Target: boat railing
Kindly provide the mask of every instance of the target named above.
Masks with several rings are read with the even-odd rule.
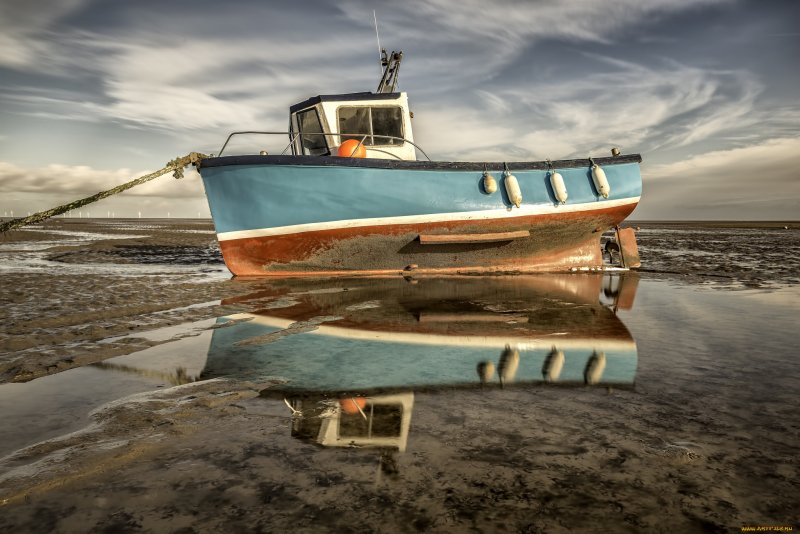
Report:
[[[367,138],[378,138],[383,140],[396,141],[402,141],[398,144],[408,143],[418,150],[428,161],[432,161],[425,151],[418,145],[412,141],[402,137],[375,134],[347,133],[327,133],[323,132],[313,133],[306,133],[279,131],[236,131],[229,135],[219,151],[218,156],[222,156],[226,148],[234,136],[245,135],[276,135],[289,136],[290,140],[286,147],[279,153],[284,156],[288,150],[295,144],[298,138],[302,140],[310,136],[323,136],[356,138],[361,137],[360,143],[370,150],[383,153],[402,159],[397,155],[373,146],[364,144]]]

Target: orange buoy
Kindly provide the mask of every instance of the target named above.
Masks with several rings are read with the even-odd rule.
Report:
[[[366,158],[366,150],[364,146],[360,141],[354,139],[350,139],[343,142],[338,149],[337,156],[343,157]]]
[[[351,397],[353,398],[340,399],[339,403],[342,410],[345,414],[354,415],[360,413],[366,406],[366,399],[362,397]]]

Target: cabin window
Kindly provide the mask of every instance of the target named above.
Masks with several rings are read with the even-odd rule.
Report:
[[[339,438],[393,438],[400,437],[402,433],[402,425],[403,409],[402,405],[388,404],[371,404],[364,409],[368,419],[364,419],[360,413],[348,414],[344,412],[340,413]]]
[[[307,155],[328,155],[329,151],[325,137],[323,133],[322,125],[316,109],[313,108],[297,113],[297,120],[301,142],[302,150],[302,154]]]
[[[338,108],[339,131],[342,142],[349,139],[364,140],[365,145],[403,145],[402,108],[397,107],[343,106]]]

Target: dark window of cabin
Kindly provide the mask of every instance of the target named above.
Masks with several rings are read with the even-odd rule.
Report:
[[[371,133],[369,107],[340,107],[338,111],[339,129],[339,133],[352,135],[341,135],[341,142],[351,139],[361,140],[366,135],[368,136],[364,140],[364,145],[373,145],[370,135]]]
[[[397,107],[343,106],[338,108],[339,130],[342,142],[349,139],[364,140],[365,145],[403,145],[402,109]]]
[[[324,135],[320,135],[323,133],[321,122],[317,110],[312,108],[298,113],[297,118],[303,155],[328,155],[329,151],[326,140]]]
[[[398,404],[371,404],[364,409],[368,419],[364,419],[361,413],[349,414],[341,411],[339,426],[339,438],[393,438],[400,437],[402,433],[402,426],[403,406]]]
[[[395,145],[402,144],[403,133],[402,128],[402,115],[400,107],[377,107],[371,109],[373,133],[375,135],[374,144],[381,145]],[[389,136],[382,138],[376,136]]]

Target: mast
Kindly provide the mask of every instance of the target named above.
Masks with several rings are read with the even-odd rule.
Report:
[[[381,49],[381,65],[385,68],[376,93],[391,93],[395,92],[398,83],[400,62],[401,62],[403,55],[402,51],[398,52],[393,51],[388,55],[385,49]]]

